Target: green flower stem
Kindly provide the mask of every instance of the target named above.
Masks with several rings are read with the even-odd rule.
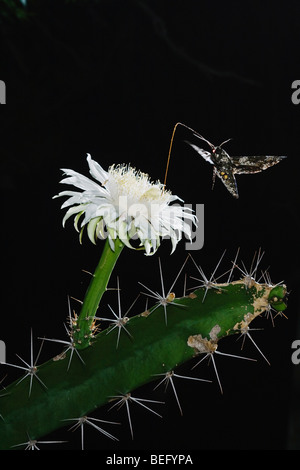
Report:
[[[97,266],[87,291],[84,299],[80,313],[73,325],[73,343],[76,349],[84,349],[90,345],[93,335],[94,319],[102,296],[106,290],[112,271],[119,256],[124,246],[124,244],[118,239],[115,240],[115,247],[114,251],[110,248],[109,240],[107,239],[99,262]]]

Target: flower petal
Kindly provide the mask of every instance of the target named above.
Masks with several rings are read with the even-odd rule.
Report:
[[[92,243],[95,244],[96,244],[96,236],[95,238],[96,232],[96,227],[100,219],[101,218],[92,218],[87,225],[87,230],[88,236]]]
[[[70,208],[66,213],[63,219],[62,224],[64,226],[65,226],[65,222],[73,215],[78,213],[85,209],[86,205],[84,204],[76,206]]]
[[[91,155],[87,153],[87,159],[89,167],[90,173],[94,178],[104,185],[104,184],[109,178],[109,173],[104,170],[96,161],[92,160]]]

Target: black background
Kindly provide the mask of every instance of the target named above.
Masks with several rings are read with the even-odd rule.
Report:
[[[82,299],[90,278],[82,270],[93,271],[101,254],[102,241],[95,247],[85,238],[81,247],[71,221],[62,229],[61,200],[52,200],[52,196],[64,189],[59,183],[62,175],[60,168],[71,168],[88,176],[87,151],[106,169],[113,163],[129,163],[163,182],[172,129],[178,120],[195,129],[216,145],[232,136],[225,149],[232,155],[287,155],[288,159],[261,174],[237,176],[240,199],[235,201],[218,179],[212,192],[212,168],[183,142],[192,134],[180,127],[175,135],[167,186],[187,203],[205,203],[205,247],[191,254],[209,275],[226,247],[227,251],[220,273],[228,268],[239,246],[242,260],[249,266],[254,253],[260,247],[265,253],[260,269],[269,268],[273,283],[284,279],[290,292],[287,319],[276,317],[274,326],[264,318],[257,320],[253,337],[271,363],[270,368],[249,341],[242,353],[259,360],[255,363],[216,357],[225,395],[220,394],[217,383],[203,384],[190,381],[175,381],[185,416],[180,416],[172,391],[153,391],[153,383],[135,391],[133,396],[167,401],[164,406],[153,406],[162,415],[161,419],[134,405],[132,411],[135,439],[131,438],[124,408],[117,412],[102,408],[92,416],[123,423],[122,427],[107,427],[121,441],[116,444],[91,429],[86,429],[86,448],[103,450],[176,449],[298,449],[300,445],[297,387],[300,371],[291,363],[292,341],[300,338],[298,323],[299,231],[299,125],[300,107],[291,103],[292,82],[300,78],[298,54],[300,6],[299,2],[118,0],[65,2],[50,1],[28,2],[28,19],[1,18],[1,60],[0,79],[6,82],[7,104],[0,108],[1,124],[1,325],[0,338],[6,342],[8,362],[16,362],[15,352],[28,361],[30,352],[30,326],[34,333],[36,350],[39,336],[66,339],[63,323],[68,313],[67,295]],[[166,289],[170,286],[186,255],[184,241],[170,257],[171,242],[165,240],[155,257],[146,257],[140,252],[124,250],[111,280],[111,288],[116,285],[116,274],[120,277],[123,310],[127,309],[139,291],[138,280],[156,290],[160,289],[157,257],[161,256]],[[50,448],[80,449],[80,433],[67,433],[65,428],[46,437],[50,439],[69,439],[70,443]],[[191,372],[187,363],[178,373],[214,379],[212,367],[202,366]],[[240,343],[231,338],[222,343],[222,351],[240,354]],[[47,343],[43,348],[41,362],[60,352],[60,346]],[[6,370],[0,376],[9,373],[4,384],[21,375],[13,369]],[[116,306],[116,292],[111,290],[103,301]],[[197,275],[189,264],[188,274]],[[145,299],[141,297],[139,305],[143,310]]]

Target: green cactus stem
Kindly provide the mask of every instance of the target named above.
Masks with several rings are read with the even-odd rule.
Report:
[[[108,334],[106,329],[96,335],[92,345],[80,351],[81,362],[75,353],[68,370],[69,356],[75,351],[69,350],[65,355],[61,354],[41,365],[37,366],[36,373],[47,389],[34,377],[30,396],[28,396],[29,376],[20,383],[13,383],[5,389],[6,396],[0,397],[0,449],[8,449],[27,440],[28,433],[31,439],[38,439],[56,429],[65,426],[68,419],[87,415],[106,403],[118,393],[127,394],[143,384],[153,381],[155,374],[167,373],[183,363],[204,352],[206,347],[211,346],[211,351],[216,350],[222,338],[242,332],[246,326],[269,307],[271,301],[276,303],[273,286],[258,283],[253,281],[251,287],[247,286],[243,279],[226,284],[219,284],[208,290],[204,301],[205,288],[200,288],[188,296],[177,299],[180,306],[168,303],[168,322],[166,326],[163,304],[150,313],[148,311],[131,317],[126,324],[129,334],[121,330],[119,345],[116,349],[117,327]],[[286,291],[285,286],[280,286],[280,296],[276,295],[282,302]],[[95,306],[97,302],[93,298],[90,303]]]

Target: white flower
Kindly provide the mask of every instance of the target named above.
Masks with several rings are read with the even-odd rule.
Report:
[[[191,240],[191,226],[184,219],[196,224],[197,219],[190,208],[170,203],[176,200],[182,201],[178,196],[172,195],[170,191],[165,190],[163,186],[159,181],[155,183],[151,182],[148,175],[137,170],[129,165],[111,166],[106,172],[88,153],[87,157],[90,173],[96,182],[70,169],[62,169],[67,176],[60,183],[73,185],[83,191],[64,191],[53,197],[70,196],[60,208],[69,207],[63,219],[63,226],[69,217],[75,215],[74,224],[77,231],[79,219],[83,217],[81,224],[81,234],[86,225],[89,238],[94,243],[97,238],[109,236],[110,247],[114,250],[114,239],[119,238],[127,247],[134,248],[128,240],[135,238],[140,239],[140,246],[144,246],[147,255],[155,253],[159,246],[161,237],[170,237],[172,242],[172,253],[175,249],[177,244],[181,240],[183,232]]]

